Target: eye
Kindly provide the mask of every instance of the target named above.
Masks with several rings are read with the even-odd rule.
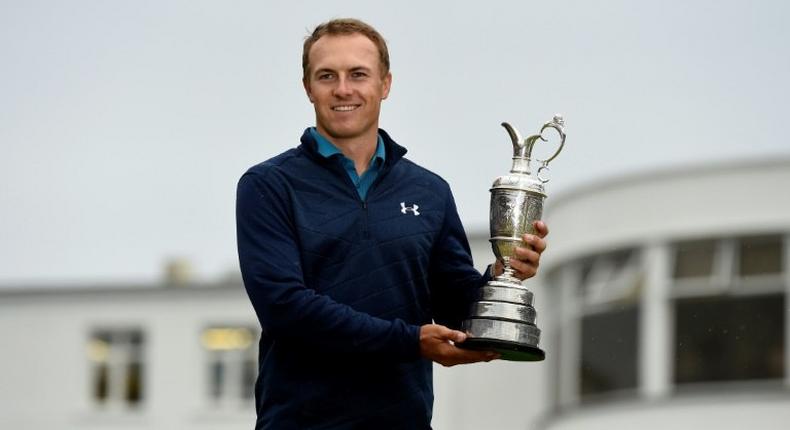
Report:
[[[317,77],[318,80],[329,80],[333,78],[334,76],[334,74],[330,73],[320,73]]]
[[[368,76],[367,73],[360,71],[356,71],[351,73],[351,77],[357,79],[364,78]]]

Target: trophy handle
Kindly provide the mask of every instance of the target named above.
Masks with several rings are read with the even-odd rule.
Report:
[[[547,161],[544,161],[542,165],[538,168],[537,173],[537,177],[543,184],[548,183],[550,179],[544,176],[544,173],[549,171],[550,170],[547,165]]]
[[[564,147],[566,136],[564,129],[564,118],[558,114],[550,121],[545,123],[540,130],[539,135],[532,136],[527,139],[538,138],[544,141],[548,141],[542,135],[543,131],[548,128],[552,128],[558,132],[560,136],[560,143],[555,153],[549,158],[542,160],[537,160],[546,170],[548,163],[555,159]]]

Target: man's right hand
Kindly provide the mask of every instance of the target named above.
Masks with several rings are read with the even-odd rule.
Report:
[[[461,343],[466,339],[467,335],[461,331],[453,330],[445,326],[434,324],[427,324],[420,327],[420,352],[422,356],[438,363],[446,367],[462,364],[478,362],[487,362],[499,358],[499,354],[489,351],[483,351],[469,350],[458,348],[454,343]]]

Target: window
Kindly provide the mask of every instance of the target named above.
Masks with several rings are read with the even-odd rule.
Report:
[[[581,328],[581,350],[580,389],[582,401],[592,399],[591,395],[601,394],[620,390],[633,389],[637,386],[638,336],[638,308],[633,307],[625,309],[618,309],[603,313],[582,317]]]
[[[244,326],[214,326],[203,330],[201,337],[201,342],[208,354],[208,395],[211,400],[218,405],[237,405],[245,407],[252,399],[254,395],[254,386],[258,371],[257,364],[257,351],[253,344],[257,334],[253,328]]]
[[[597,399],[601,395],[637,388],[639,298],[642,290],[643,273],[639,259],[639,253],[632,249],[623,249],[596,256],[583,263],[581,267],[579,289],[582,307],[580,326],[581,355],[579,367],[579,393],[582,401]]]
[[[676,244],[675,249],[675,261],[673,275],[674,279],[709,278],[713,275],[714,267],[714,260],[716,253],[716,242],[713,240],[698,240],[696,241],[687,241]]]
[[[781,293],[757,296],[728,296],[680,299],[676,301],[675,314],[675,382],[679,384],[699,382],[708,382],[742,380],[779,379],[784,376],[785,333],[784,298]]]
[[[556,382],[552,397],[559,408],[644,394],[652,395],[693,390],[721,390],[721,383],[758,383],[778,386],[786,381],[788,286],[786,234],[763,235],[721,237],[652,244],[644,249],[625,249],[587,256],[561,265],[550,274],[549,281],[559,287],[551,298],[557,305],[555,348],[563,347],[562,357],[557,360],[553,377]],[[648,349],[641,356],[640,346]]]
[[[737,238],[680,243],[676,245],[676,273],[680,264],[692,265],[694,261],[709,261],[708,255],[715,255],[719,276],[712,278],[708,290],[688,290],[675,298],[675,324],[674,381],[678,384],[729,381],[780,379],[784,376],[785,337],[784,282],[781,276],[783,272],[783,240],[781,235],[762,235]],[[687,255],[689,261],[682,263],[682,255]],[[676,286],[682,281],[676,275]],[[694,272],[688,266],[684,272]]]
[[[782,246],[782,238],[779,236],[761,236],[753,237],[741,238],[738,243],[739,256],[738,263],[738,273],[741,277],[745,277],[767,275],[778,275],[783,272],[782,263],[783,259]]]
[[[125,329],[121,330],[97,330],[92,333],[88,342],[88,355],[91,366],[91,397],[96,404],[106,406],[125,406],[134,407],[142,403],[144,396],[144,336],[142,331],[138,329]]]
[[[633,303],[639,296],[641,288],[642,275],[638,261],[638,253],[633,250],[618,250],[589,259],[582,265],[580,291],[584,304],[589,306],[604,305],[612,305],[616,302],[621,303]]]

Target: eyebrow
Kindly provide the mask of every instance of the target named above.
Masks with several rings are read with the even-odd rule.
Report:
[[[336,73],[338,72],[334,69],[326,67],[323,68],[317,69],[313,72],[314,76],[319,74],[328,72],[331,73]],[[368,67],[364,66],[354,66],[349,69],[350,72],[355,72],[359,71],[372,72],[372,69]]]

